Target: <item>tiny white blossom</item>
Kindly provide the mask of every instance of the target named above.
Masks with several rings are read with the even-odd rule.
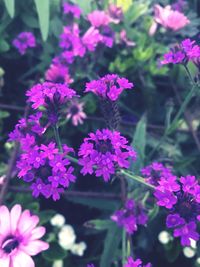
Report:
[[[54,260],[52,267],[63,267],[63,261],[61,260],[56,260],[55,262]]]
[[[160,232],[158,236],[158,241],[159,239],[160,243],[164,244],[168,244],[171,239],[171,235],[166,231],[161,231],[163,232]]]
[[[85,242],[79,242],[81,243],[77,243],[73,245],[71,249],[70,249],[72,253],[79,256],[83,256],[84,254],[85,249],[86,251],[87,246]]]
[[[65,220],[64,216],[60,214],[57,214],[53,217],[52,217],[50,221],[51,225],[56,226],[60,228],[61,227],[65,224]]]
[[[65,249],[67,250],[71,249],[71,248],[75,242],[76,238],[76,237],[73,227],[70,225],[64,225],[61,229],[59,233],[58,234],[59,241],[58,241],[60,245],[61,246]]]
[[[193,249],[189,247],[185,247],[184,249],[183,247],[183,255],[184,253],[185,257],[190,258],[194,257],[196,253],[197,252]]]

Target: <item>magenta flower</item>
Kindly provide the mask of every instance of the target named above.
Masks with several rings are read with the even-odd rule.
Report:
[[[78,5],[76,5],[65,2],[64,4],[63,2],[63,10],[64,14],[71,14],[72,16],[76,18],[80,18],[80,16],[82,12]]]
[[[39,217],[31,214],[29,210],[22,211],[21,205],[15,205],[10,212],[6,206],[1,206],[0,209],[0,266],[5,267],[16,267],[20,266],[29,267],[36,267],[31,257],[36,255],[42,251],[46,250],[50,247],[46,242],[39,240],[45,233],[45,228],[40,226],[36,227],[39,222]]]
[[[85,54],[86,50],[83,44],[80,36],[80,32],[78,24],[74,23],[73,25],[64,27],[63,30],[63,32],[60,37],[60,44],[59,42],[60,47],[64,49],[66,51],[72,52],[74,57],[78,56],[83,57]]]
[[[57,148],[55,143],[52,142],[47,145],[42,144],[40,146],[35,143],[32,144],[27,147],[23,146],[23,152],[17,162],[17,167],[19,171],[18,176],[26,182],[31,184],[32,193],[34,197],[38,197],[41,193],[46,199],[52,197],[54,201],[58,200],[60,198],[60,194],[63,193],[65,188],[68,188],[71,182],[75,182],[76,178],[73,174],[74,168],[69,164],[71,164],[67,156],[69,152],[73,152],[73,150],[65,145],[63,148],[64,152],[59,152],[58,148]]]
[[[176,64],[187,64],[188,61],[192,61],[193,63],[198,64],[198,60],[200,56],[200,47],[195,41],[188,38],[188,39],[183,40],[180,45],[177,46],[169,52],[165,54],[164,53],[164,58],[165,59],[161,60],[161,64],[163,65],[171,63]]]
[[[109,181],[111,176],[116,172],[116,167],[124,168],[128,168],[130,164],[129,159],[136,160],[136,152],[132,148],[132,147],[127,145],[128,142],[125,137],[121,136],[119,132],[115,131],[111,131],[107,129],[102,130],[97,130],[96,133],[90,133],[88,137],[84,139],[84,141],[79,150],[79,163],[82,167],[81,174],[82,172],[84,176],[88,173],[92,174],[95,172],[96,177],[103,176],[104,181]]]
[[[120,41],[128,46],[135,46],[136,44],[136,43],[128,39],[126,31],[123,29],[120,33]]]
[[[102,26],[108,26],[111,21],[111,19],[109,15],[104,11],[95,10],[95,11],[91,12],[93,13],[88,14],[88,19],[92,26],[98,28]]]
[[[112,22],[116,24],[120,23],[121,20],[122,22],[123,16],[123,12],[121,7],[116,6],[116,5],[111,3],[108,7],[108,14],[110,18],[110,22]]]
[[[84,105],[84,102],[78,102],[78,100],[75,100],[75,99],[71,101],[67,109],[67,119],[71,119],[72,120],[72,124],[75,126],[77,126],[79,124],[83,124],[83,120],[87,118],[87,116],[83,109]]]
[[[70,76],[69,74],[69,70],[66,66],[59,64],[51,64],[49,69],[46,71],[45,75],[45,79],[50,82],[56,83],[60,83],[62,84],[64,83],[69,84],[73,82],[73,80]]]
[[[87,49],[89,51],[95,51],[95,49],[97,46],[99,44],[103,42],[103,37],[100,33],[99,30],[93,27],[90,27],[83,36],[82,39],[82,41],[84,45]]]
[[[85,92],[90,92],[90,91],[94,93],[102,98],[108,99],[112,101],[116,101],[119,97],[122,92],[126,89],[130,89],[134,87],[133,83],[129,82],[128,80],[124,78],[120,78],[118,75],[114,74],[109,74],[103,77],[98,80],[94,80],[86,84],[86,87]]]
[[[143,265],[142,261],[139,259],[134,260],[132,257],[128,257],[127,261],[125,265],[122,267],[151,267],[153,266],[149,263],[145,265]]]
[[[174,31],[177,31],[181,29],[191,22],[190,21],[183,13],[182,13],[176,10],[172,10],[170,5],[167,6],[163,8],[163,7],[157,4],[154,7],[154,18],[156,23],[160,24],[164,27],[168,29],[170,29]]]
[[[157,200],[157,205],[166,207],[170,211],[166,219],[166,226],[173,229],[175,237],[181,237],[181,243],[183,246],[190,245],[190,238],[193,238],[195,240],[199,240],[199,235],[196,231],[196,225],[200,218],[199,213],[200,215],[199,188],[199,184],[197,179],[193,176],[188,175],[184,177],[181,177],[180,180],[165,179],[161,178],[166,182],[163,184],[159,183],[154,194]],[[178,187],[174,185],[178,183]]]
[[[145,225],[147,222],[148,218],[143,206],[142,205],[142,204],[134,202],[132,199],[128,199],[126,203],[124,208],[116,211],[111,217],[112,220],[116,222],[119,226],[124,227],[129,234],[132,234],[138,230],[138,225]]]
[[[67,85],[58,83],[46,82],[43,83],[34,85],[31,89],[28,90],[26,94],[28,97],[28,102],[32,102],[32,107],[33,109],[37,109],[42,106],[46,107],[46,108],[50,107],[54,109],[55,106],[59,107],[60,105],[65,104],[73,97],[77,94],[76,93],[73,89],[68,88]]]
[[[26,52],[28,48],[32,48],[36,46],[36,40],[34,35],[32,34],[34,33],[28,32],[22,32],[13,40],[13,44],[22,56],[23,55],[26,53]]]

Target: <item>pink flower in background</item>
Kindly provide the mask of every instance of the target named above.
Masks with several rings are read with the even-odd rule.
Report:
[[[83,34],[82,41],[86,48],[90,51],[94,51],[96,47],[99,43],[103,41],[103,37],[100,33],[98,29],[97,29],[92,26],[93,27],[90,27],[84,35]]]
[[[68,106],[67,113],[67,119],[71,119],[72,120],[72,124],[75,126],[77,126],[79,124],[83,124],[83,120],[86,119],[87,115],[85,113],[83,109],[84,105],[83,101],[82,103],[77,101],[78,100],[72,100],[69,107]]]
[[[132,41],[127,38],[127,32],[123,29],[120,33],[120,38],[121,42],[125,43],[127,46],[135,46],[136,45],[135,42]]]
[[[48,81],[56,83],[64,83],[68,84],[73,82],[73,79],[70,77],[68,68],[66,66],[62,65],[58,64],[60,65],[51,64],[49,69],[46,71],[45,75],[45,79]]]
[[[70,4],[66,2],[67,3],[63,3],[63,10],[64,14],[72,14],[74,17],[79,18],[80,18],[80,16],[82,12],[78,5],[76,5]]]
[[[123,13],[122,8],[117,6],[114,4],[110,4],[108,8],[108,13],[110,17],[110,21],[116,24],[120,23],[120,22],[123,18]]]
[[[101,27],[102,26],[107,26],[111,21],[111,19],[109,15],[104,11],[95,10],[95,11],[91,12],[93,13],[88,14],[88,19],[92,25],[93,26],[97,28]]]
[[[20,33],[13,41],[13,44],[22,56],[23,55],[27,52],[25,51],[29,48],[32,48],[36,46],[36,42],[35,37],[33,34],[34,33],[28,32],[24,32]]]
[[[46,242],[39,240],[45,233],[45,228],[40,226],[36,227],[39,222],[39,217],[31,214],[29,210],[22,211],[21,205],[15,205],[10,212],[6,206],[1,206],[0,209],[0,266],[5,267],[17,267],[21,266],[26,267],[34,267],[35,265],[31,257],[36,255],[42,251],[46,250],[50,247]]]
[[[168,29],[170,29],[174,31],[177,31],[181,29],[191,22],[190,21],[183,13],[182,13],[176,10],[172,10],[171,6],[169,5],[165,7],[163,7],[157,4],[157,5],[154,6],[154,18],[156,23],[160,24],[164,27]]]

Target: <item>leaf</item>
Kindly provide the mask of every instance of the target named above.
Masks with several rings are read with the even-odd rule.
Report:
[[[116,251],[117,250],[122,238],[122,229],[120,229],[116,224],[109,228],[109,229],[107,232],[107,234],[104,243],[104,248],[103,253],[100,260],[100,267],[110,267],[111,265],[111,261],[112,261]]]
[[[137,156],[137,161],[132,164],[130,169],[136,173],[138,173],[141,168],[144,164],[145,153],[146,139],[146,116],[143,116],[138,123],[136,127],[136,128],[132,144],[133,147],[136,151],[138,155]]]
[[[103,220],[97,219],[95,220],[91,220],[84,223],[84,226],[90,228],[92,228],[98,230],[106,230],[110,228],[110,227],[114,225],[114,224],[115,223],[110,220]]]
[[[50,248],[46,251],[42,253],[42,255],[46,260],[51,261],[59,260],[64,259],[67,255],[67,251],[60,247],[56,242],[52,242],[51,244],[50,242]]]
[[[105,210],[112,210],[112,211],[116,209],[119,205],[118,206],[118,201],[114,200],[109,200],[109,201],[105,199],[95,199],[90,197],[86,198],[84,198],[78,197],[74,198],[66,197],[70,200],[69,201],[83,205],[90,206],[90,207]]]
[[[91,12],[92,10],[92,2],[94,1],[90,0],[83,0],[85,1],[81,0],[72,0],[73,3],[78,5],[81,9],[85,15]]]
[[[50,219],[54,216],[56,212],[53,210],[46,210],[44,211],[40,211],[40,213],[38,214],[40,218],[40,224],[42,225],[48,222],[49,222]]]
[[[50,1],[48,0],[34,0],[36,7],[37,12],[39,19],[40,29],[42,36],[43,41],[46,41],[48,36],[49,28],[49,21],[50,5]]]
[[[10,47],[8,43],[4,40],[0,40],[0,52],[7,52],[8,51]]]
[[[0,110],[0,119],[4,119],[10,116],[10,113],[9,112]]]
[[[4,0],[5,5],[9,15],[10,15],[11,19],[12,18],[14,17],[15,9],[15,1],[13,0]]]

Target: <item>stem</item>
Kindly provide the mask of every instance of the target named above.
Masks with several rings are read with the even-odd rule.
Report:
[[[126,231],[123,227],[122,234],[122,264],[124,265],[126,261],[126,253],[127,255],[126,248]]]
[[[188,68],[187,65],[183,65],[190,80],[193,85],[194,85],[194,81]]]
[[[54,134],[56,141],[56,142],[58,146],[60,151],[63,152],[62,146],[60,138],[58,129],[58,125],[57,124],[53,126]]]
[[[138,182],[147,186],[152,189],[154,189],[156,188],[152,185],[146,182],[145,182],[144,178],[141,177],[136,175],[133,175],[127,171],[123,170],[120,170],[120,173],[127,177],[132,179]]]

